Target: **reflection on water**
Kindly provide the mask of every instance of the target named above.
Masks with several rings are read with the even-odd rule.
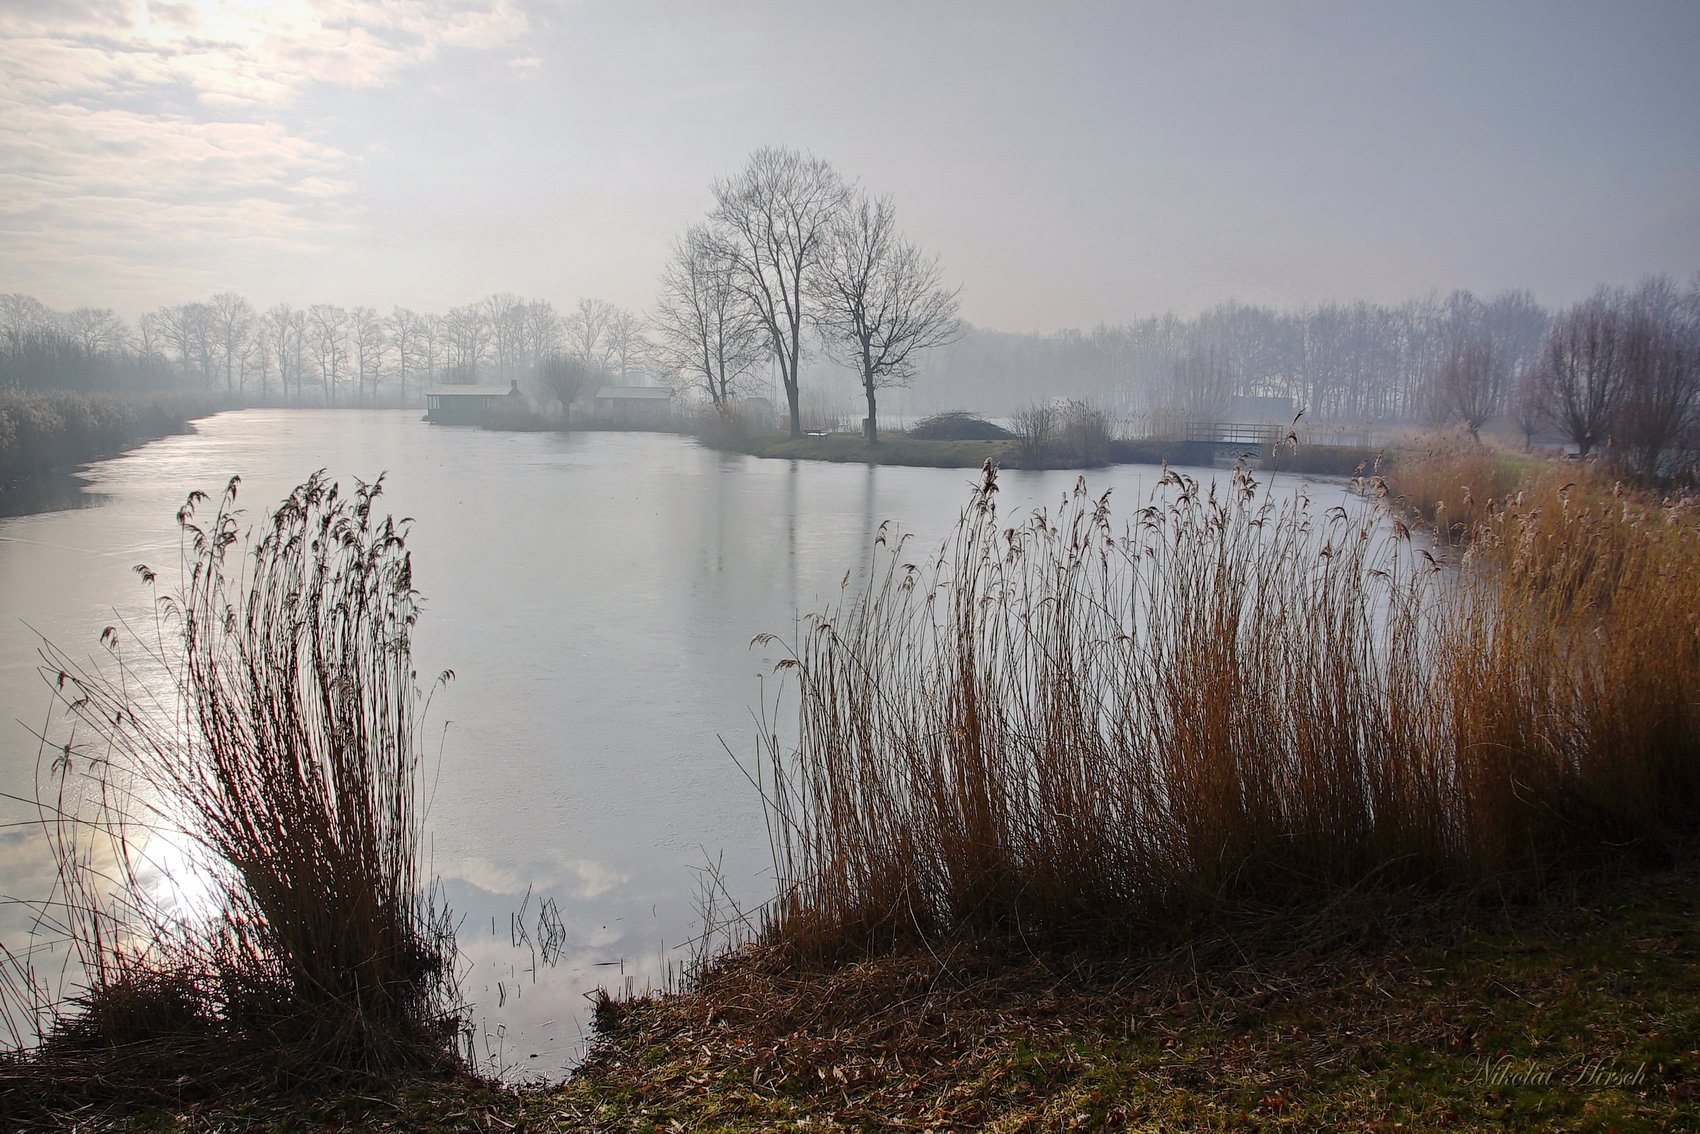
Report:
[[[0,489],[0,518],[4,518],[102,506],[110,502],[111,496],[87,490],[87,481],[79,476],[67,473],[48,473]]]
[[[772,461],[715,453],[674,435],[501,433],[429,427],[412,411],[236,411],[201,422],[195,434],[163,439],[85,473],[106,507],[0,519],[0,791],[30,795],[45,704],[30,625],[77,658],[97,653],[99,629],[119,619],[146,626],[155,612],[130,568],[145,561],[172,584],[179,550],[173,515],[190,489],[218,494],[231,474],[243,476],[240,499],[255,520],[318,467],[345,481],[389,473],[380,507],[415,520],[410,546],[425,607],[414,644],[421,675],[453,668],[457,680],[434,694],[426,725],[427,852],[470,966],[461,978],[485,1051],[516,1072],[555,1075],[576,1058],[590,1017],[588,990],[659,987],[699,929],[694,904],[701,869],[712,860],[735,900],[752,908],[769,892],[771,867],[759,804],[728,752],[753,755],[757,713],[779,648],[750,646],[761,631],[790,636],[798,611],[817,610],[867,577],[878,525],[891,519],[926,548],[944,538],[964,504],[977,472]],[[0,831],[0,866],[6,894],[33,894],[52,874],[36,843]],[[1054,507],[1076,480],[1069,472],[1005,472],[1000,508]],[[1122,516],[1146,497],[1158,470],[1133,466],[1092,475],[1093,490],[1114,486]],[[17,911],[0,909],[0,941],[16,941]],[[0,824],[31,816],[30,808],[0,805]],[[538,927],[545,901],[558,916],[558,928]]]

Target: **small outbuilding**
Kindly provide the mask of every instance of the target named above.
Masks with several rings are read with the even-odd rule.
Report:
[[[446,384],[431,386],[427,391],[427,421],[443,424],[481,424],[499,407],[517,402],[522,396],[516,380],[509,385],[489,384]]]
[[[637,429],[663,427],[671,421],[673,392],[666,387],[608,386],[597,391],[594,399],[593,410],[596,421],[606,425]]]

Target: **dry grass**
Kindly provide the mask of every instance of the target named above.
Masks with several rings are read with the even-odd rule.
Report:
[[[86,988],[64,1001],[36,968],[34,949],[10,967],[11,1008],[27,1008],[41,1043],[6,1068],[60,1106],[84,1096],[119,1099],[225,1090],[234,1080],[297,1084],[351,1072],[367,1074],[449,1065],[455,1033],[451,983],[452,939],[420,876],[421,803],[415,729],[420,700],[409,647],[418,607],[403,530],[371,511],[381,487],[363,485],[350,498],[317,475],[295,489],[244,549],[232,483],[210,523],[199,522],[199,493],[179,512],[185,555],[183,590],[158,599],[159,623],[149,632],[107,629],[111,665],[87,671],[50,646],[43,651],[60,716],[41,808],[59,868],[59,890],[40,904],[40,931],[74,949]]]
[[[1483,517],[1488,501],[1502,499],[1518,487],[1522,470],[1501,451],[1485,446],[1463,431],[1430,436],[1422,447],[1401,450],[1394,456],[1386,473],[1394,494],[1407,511],[1455,544],[1466,537],[1471,527]]]
[[[1700,789],[1700,534],[1684,509],[1629,511],[1537,541],[1525,534],[1551,516],[1494,511],[1495,534],[1454,571],[1371,507],[1315,513],[1302,497],[1280,504],[1240,470],[1223,492],[1172,473],[1124,529],[1081,484],[1058,512],[1006,527],[996,514],[996,471],[989,467],[951,543],[933,560],[913,563],[902,544],[886,547],[885,574],[869,591],[805,622],[784,663],[801,694],[796,749],[771,748],[763,773],[781,883],[768,940],[803,961],[828,962],[966,933],[1045,946],[1165,936],[1247,903],[1310,903],[1353,888],[1533,885],[1630,846],[1657,858],[1668,833],[1693,826]]]

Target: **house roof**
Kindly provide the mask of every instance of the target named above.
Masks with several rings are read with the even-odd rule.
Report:
[[[597,400],[658,400],[671,399],[673,392],[665,387],[604,387],[596,393]]]
[[[510,393],[513,388],[509,385],[477,384],[444,384],[430,387],[427,392],[429,396],[504,396]]]

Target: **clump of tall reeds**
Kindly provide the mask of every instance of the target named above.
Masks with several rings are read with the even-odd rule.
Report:
[[[155,1083],[174,1052],[189,1052],[172,1071],[177,1083],[242,1079],[311,1081],[331,1072],[385,1073],[449,1063],[455,1037],[451,935],[421,873],[421,798],[416,727],[421,700],[410,647],[419,607],[403,525],[373,514],[382,480],[345,495],[320,473],[299,485],[246,543],[240,531],[234,478],[209,523],[198,514],[205,495],[194,493],[179,513],[185,560],[181,591],[158,598],[158,623],[150,630],[107,628],[111,663],[84,669],[51,645],[43,650],[63,729],[56,732],[42,814],[59,867],[59,891],[42,905],[44,927],[57,928],[75,950],[85,987],[67,1002],[49,1003],[34,1063],[148,1050],[137,1074]],[[137,567],[150,587],[155,572]]]
[[[1461,542],[1484,513],[1486,502],[1503,497],[1518,486],[1519,468],[1503,454],[1462,432],[1431,435],[1421,444],[1394,453],[1388,467],[1377,471],[1384,472],[1395,496],[1405,509],[1450,542]]]
[[[1281,907],[1368,886],[1407,888],[1535,881],[1623,842],[1648,843],[1695,818],[1700,580],[1693,525],[1672,520],[1634,575],[1618,573],[1609,624],[1596,603],[1553,603],[1477,557],[1456,570],[1371,506],[1314,513],[1302,494],[1277,500],[1240,469],[1221,487],[1166,471],[1159,493],[1120,528],[1081,482],[1059,511],[1007,526],[997,515],[995,470],[989,465],[952,539],[937,556],[913,562],[901,541],[885,547],[884,573],[869,589],[804,622],[782,666],[795,679],[800,709],[795,748],[771,744],[765,782],[781,889],[769,935],[806,957],[825,958],[968,932],[1049,945],[1146,936],[1243,904]],[[1663,614],[1660,649],[1614,635],[1651,632]],[[1652,588],[1659,571],[1679,575],[1682,597]],[[1641,679],[1671,653],[1655,687]]]

